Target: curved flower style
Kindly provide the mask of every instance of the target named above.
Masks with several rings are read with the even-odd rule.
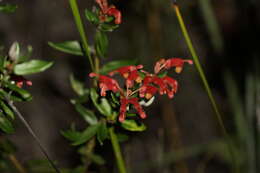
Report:
[[[96,0],[97,5],[98,4],[101,9],[100,15],[99,17],[102,22],[104,22],[105,21],[107,16],[113,16],[115,19],[115,24],[119,24],[122,23],[122,17],[121,12],[117,9],[116,8],[116,7],[112,5],[108,6],[107,0]]]
[[[163,69],[167,70],[175,66],[175,71],[179,74],[182,70],[184,63],[193,64],[192,60],[185,60],[178,58],[172,58],[167,60],[163,59],[159,60],[156,64],[154,68],[154,74],[149,73],[143,70],[143,65],[133,66],[133,65],[121,67],[109,73],[110,77],[118,73],[125,79],[125,83],[126,88],[125,90],[120,87],[116,80],[106,76],[94,73],[90,73],[89,77],[97,77],[99,82],[99,86],[101,90],[101,96],[106,96],[106,91],[110,90],[114,92],[120,92],[120,102],[119,117],[119,121],[122,122],[126,119],[126,114],[128,110],[128,105],[131,104],[138,113],[142,119],[146,118],[146,114],[142,108],[140,104],[145,99],[149,100],[153,98],[153,97],[158,91],[160,95],[167,94],[170,99],[174,97],[178,89],[178,82],[174,79],[169,76],[165,76],[161,77],[157,74]],[[145,75],[143,78],[139,73],[139,71]]]
[[[112,76],[116,73],[118,73],[123,76],[126,80],[126,84],[127,88],[129,88],[133,87],[134,83],[134,81],[138,83],[141,83],[142,79],[138,73],[138,69],[139,70],[143,68],[143,65],[140,65],[136,66],[125,66],[118,69],[109,73],[110,76]]]
[[[101,90],[101,91],[100,95],[102,96],[106,96],[106,91],[109,91],[110,90],[114,92],[118,92],[120,88],[119,85],[116,80],[113,79],[103,75],[101,75],[94,73],[90,73],[89,76],[92,77],[98,77],[99,81],[99,86]]]
[[[138,101],[138,98],[121,98],[120,103],[121,105],[120,106],[119,121],[122,122],[125,120],[126,116],[127,108],[128,104],[132,104],[137,111],[138,113],[142,119],[146,118],[146,114],[143,110],[141,106]]]
[[[185,62],[191,65],[193,64],[193,61],[191,60],[184,60],[180,58],[170,58],[172,59],[164,60],[166,59],[161,59],[158,61],[157,61],[155,66],[154,69],[155,74],[159,73],[162,69],[167,69],[167,70],[173,67],[177,67],[175,69],[176,73],[180,73],[182,71],[183,67],[183,66]]]

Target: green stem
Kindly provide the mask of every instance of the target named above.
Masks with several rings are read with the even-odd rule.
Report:
[[[113,127],[111,127],[110,129],[109,127],[109,132],[111,140],[112,145],[116,159],[118,168],[120,173],[127,173],[124,161],[122,155],[119,143]]]
[[[83,48],[91,66],[92,71],[96,71],[95,70],[92,58],[91,59],[91,54],[89,48],[86,34],[85,33],[84,28],[81,17],[79,11],[78,5],[77,4],[77,0],[69,0],[70,6],[71,7],[75,22],[81,38],[82,39],[83,47]]]
[[[186,41],[186,43],[193,58],[194,62],[195,65],[198,71],[200,77],[202,81],[208,96],[214,110],[216,117],[221,128],[222,132],[228,143],[228,147],[232,158],[233,163],[235,167],[235,169],[233,166],[233,172],[239,172],[239,170],[237,167],[237,165],[233,149],[232,148],[232,141],[229,135],[228,134],[226,129],[221,115],[216,102],[213,96],[212,92],[210,88],[204,72],[200,63],[199,59],[189,35],[183,19],[177,3],[174,3],[173,6],[174,9],[183,34]]]

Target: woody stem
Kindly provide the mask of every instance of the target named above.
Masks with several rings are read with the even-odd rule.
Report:
[[[114,128],[112,127],[110,127],[109,130],[110,137],[113,149],[117,164],[119,172],[120,173],[127,173],[125,165],[122,154],[118,140],[118,139],[114,131]]]

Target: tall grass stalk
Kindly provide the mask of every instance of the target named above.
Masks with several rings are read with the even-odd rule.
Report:
[[[236,161],[234,153],[232,146],[232,141],[230,137],[227,132],[226,128],[225,128],[223,120],[219,110],[216,102],[213,96],[212,92],[210,88],[204,72],[200,63],[199,59],[192,42],[187,30],[186,26],[183,19],[178,5],[176,1],[173,2],[172,6],[175,12],[182,31],[184,37],[189,50],[192,56],[197,70],[202,81],[208,96],[213,108],[218,122],[222,132],[227,141],[230,154],[232,158],[233,166],[233,172],[237,172],[236,173],[240,172],[238,167]]]

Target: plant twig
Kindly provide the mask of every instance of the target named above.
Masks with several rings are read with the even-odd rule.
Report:
[[[109,132],[111,140],[111,141],[113,148],[114,153],[116,158],[118,168],[120,173],[127,173],[124,161],[122,155],[119,143],[113,127],[111,127],[110,129],[109,127]]]
[[[77,4],[77,0],[69,0],[70,6],[71,7],[75,22],[81,38],[82,39],[83,47],[83,48],[91,66],[92,71],[96,72],[95,71],[95,68],[92,57],[91,56],[91,52],[90,54],[87,38],[82,21],[79,11],[78,5]]]
[[[205,88],[206,91],[210,101],[215,112],[216,117],[221,128],[223,134],[226,139],[230,153],[233,163],[233,172],[239,172],[239,170],[237,167],[237,165],[234,153],[232,146],[232,141],[229,135],[228,134],[226,129],[221,115],[216,102],[214,98],[210,87],[206,78],[206,76],[204,72],[200,63],[199,59],[192,42],[187,30],[186,26],[183,19],[180,11],[176,1],[175,1],[172,6],[174,9],[179,23],[183,34],[187,45],[192,56],[194,61],[194,63]]]
[[[25,126],[31,135],[37,143],[42,152],[45,156],[51,165],[57,173],[61,173],[61,172],[54,163],[48,154],[46,149],[45,148],[42,144],[40,140],[35,133],[29,124],[13,103],[13,102],[8,99],[10,98],[6,98],[6,101],[8,105],[15,113]]]
[[[24,167],[22,165],[17,159],[15,156],[16,155],[11,154],[9,155],[8,156],[9,160],[11,161],[14,166],[19,172],[20,173],[26,173],[26,171]]]

